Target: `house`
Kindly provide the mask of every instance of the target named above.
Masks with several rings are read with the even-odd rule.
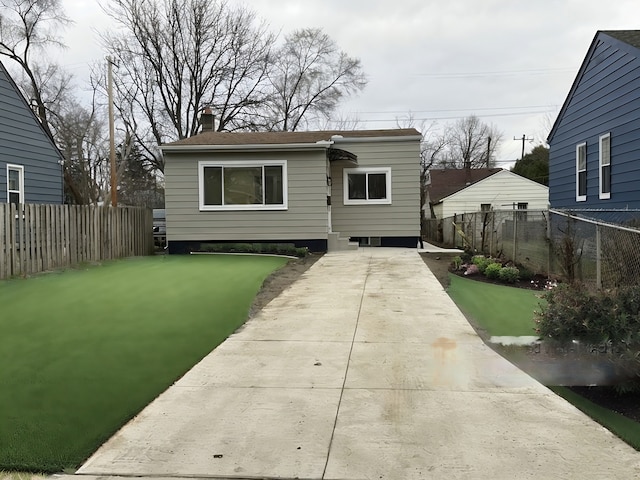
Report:
[[[355,245],[416,247],[420,226],[420,133],[413,128],[386,130],[292,132],[206,132],[162,146],[165,163],[165,199],[167,246],[170,253],[181,253],[198,249],[202,243],[236,243],[240,242],[289,243],[316,251],[345,249]]]
[[[549,170],[550,203],[552,208],[572,210],[593,210],[640,209],[640,164],[638,160],[640,156],[640,30],[598,31],[591,44],[571,88],[548,137],[550,149]]]
[[[427,194],[434,217],[438,219],[446,218],[461,214],[492,210],[520,209],[541,210],[548,208],[548,187],[509,171],[498,168],[481,168],[479,169],[448,169],[440,170],[434,169],[430,171],[430,183],[427,188]]]
[[[46,133],[37,117],[28,104],[4,66],[0,62],[0,203],[63,204],[63,157],[50,136]]]

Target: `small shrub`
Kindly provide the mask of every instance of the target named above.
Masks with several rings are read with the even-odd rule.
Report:
[[[301,257],[305,257],[309,253],[307,248],[301,247],[297,248],[293,244],[285,243],[205,243],[200,245],[199,251],[217,253],[249,253],[266,254],[285,255]]]
[[[498,273],[498,278],[502,281],[508,283],[514,283],[518,281],[520,277],[520,272],[518,268],[514,267],[502,267]]]
[[[466,267],[464,274],[466,276],[474,275],[479,273],[478,265],[472,264],[467,266]]]
[[[492,263],[491,259],[488,258],[482,255],[477,255],[472,258],[472,263],[477,266],[479,271],[484,274],[487,267],[490,263]]]
[[[452,262],[455,270],[459,270],[463,262],[461,257],[459,256],[457,256],[452,259]]]
[[[541,304],[540,311],[535,313],[538,333],[544,338],[560,344],[571,342],[575,340],[588,345],[607,345],[611,353],[609,359],[613,364],[621,381],[617,385],[616,390],[621,393],[632,391],[637,387],[640,376],[640,287],[636,286],[590,292],[584,286],[575,284],[561,284],[541,295],[546,302]]]
[[[498,279],[499,277],[500,270],[502,269],[502,265],[499,263],[489,263],[485,268],[484,273],[487,278],[492,279]]]
[[[527,268],[523,266],[520,265],[517,267],[519,271],[519,279],[526,281],[532,280],[535,276],[534,272]]]

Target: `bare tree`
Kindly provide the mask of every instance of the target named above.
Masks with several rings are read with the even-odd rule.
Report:
[[[62,72],[58,67],[42,58],[34,58],[35,53],[51,46],[64,47],[60,37],[60,29],[72,22],[65,16],[60,0],[0,0],[0,54],[16,62],[27,79],[26,83],[31,101],[33,102],[44,129],[48,134],[52,135],[49,119],[49,105],[45,92],[53,95],[48,101],[52,102],[67,88],[70,77]]]
[[[449,143],[447,136],[436,131],[437,124],[433,122],[429,124],[423,121],[419,126],[416,126],[415,117],[411,111],[405,117],[396,118],[396,126],[399,128],[415,128],[421,132],[422,137],[420,145],[420,184],[421,188],[420,195],[420,211],[422,212],[427,200],[427,184],[429,176],[429,170],[435,165],[444,162],[445,157]]]
[[[483,122],[476,116],[470,116],[459,120],[445,130],[445,135],[447,142],[447,150],[446,157],[438,163],[447,168],[470,168],[491,167],[496,151],[503,134],[494,127]]]
[[[66,195],[69,202],[79,204],[97,204],[106,198],[109,187],[109,157],[107,129],[104,112],[100,112],[94,106],[87,108],[75,100],[67,99],[52,119],[52,124],[55,129],[57,142],[59,147],[65,158],[65,179]]]
[[[251,127],[255,121],[252,109],[264,102],[266,94],[266,76],[270,61],[270,49],[275,40],[264,23],[258,23],[254,14],[246,8],[215,0],[161,0],[154,2],[143,0],[112,0],[104,10],[119,24],[120,30],[102,35],[105,45],[118,65],[116,85],[121,101],[120,109],[140,139],[140,144],[148,144],[149,137],[153,139],[155,145],[192,136],[199,131],[199,113],[204,106],[211,106],[216,113],[217,130],[232,130]],[[163,170],[162,160],[157,150],[154,154],[157,169]]]
[[[319,123],[324,119],[329,119],[341,100],[347,96],[361,91],[367,85],[367,79],[362,70],[360,60],[349,56],[338,48],[337,44],[325,33],[316,28],[298,30],[285,37],[284,43],[274,56],[274,62],[270,77],[273,93],[267,106],[271,123],[270,128],[274,130],[293,131],[307,128],[311,122]]]

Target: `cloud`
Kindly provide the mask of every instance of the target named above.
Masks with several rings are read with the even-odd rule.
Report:
[[[439,125],[474,113],[489,123],[495,124],[504,134],[501,159],[516,159],[520,154],[521,143],[510,139],[526,134],[540,141],[546,136],[550,116],[554,117],[565,98],[592,39],[598,29],[635,29],[640,7],[638,0],[620,0],[603,4],[600,0],[540,0],[527,2],[510,0],[394,0],[247,0],[245,5],[267,21],[273,30],[287,33],[299,28],[321,27],[350,55],[360,58],[370,80],[366,91],[343,104],[342,115],[358,115],[363,122],[361,126],[375,128],[395,127],[395,117],[414,111],[416,118],[440,118]],[[77,23],[67,34],[68,60],[73,64],[103,59],[104,55],[95,36],[95,29],[107,26],[109,22],[94,1],[63,0],[67,12]]]

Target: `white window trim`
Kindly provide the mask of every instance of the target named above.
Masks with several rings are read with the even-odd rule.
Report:
[[[7,203],[11,202],[10,201],[10,193],[19,193],[19,203],[24,205],[24,194],[25,196],[24,187],[24,166],[20,165],[11,164],[7,164],[6,169],[6,176],[7,198]],[[9,189],[9,171],[14,170],[19,172],[19,191]]]
[[[392,204],[392,192],[391,188],[392,184],[391,177],[391,167],[359,167],[355,168],[347,168],[343,169],[343,205],[359,205]],[[349,199],[348,194],[348,175],[351,173],[385,173],[387,198],[383,199]]]
[[[576,199],[577,202],[582,202],[587,200],[587,196],[585,191],[585,195],[579,195],[579,179],[581,170],[579,168],[579,151],[582,146],[585,150],[585,167],[584,171],[587,172],[587,157],[586,146],[588,145],[584,142],[576,145],[575,161],[576,167],[575,173],[576,181],[575,185]]]
[[[200,211],[239,211],[274,210],[288,210],[288,191],[287,164],[287,160],[257,160],[253,161],[247,160],[238,161],[234,160],[223,160],[219,161],[198,161],[199,200],[199,207]],[[204,167],[263,167],[265,166],[282,166],[283,184],[283,205],[263,205],[206,205],[204,202]]]
[[[603,166],[603,152],[602,145],[603,139],[608,138],[609,140],[609,162],[610,190],[611,188],[611,143],[610,138],[612,134],[608,133],[599,137],[599,199],[610,199],[611,194],[610,191],[605,193],[603,191],[603,178],[602,174]]]

